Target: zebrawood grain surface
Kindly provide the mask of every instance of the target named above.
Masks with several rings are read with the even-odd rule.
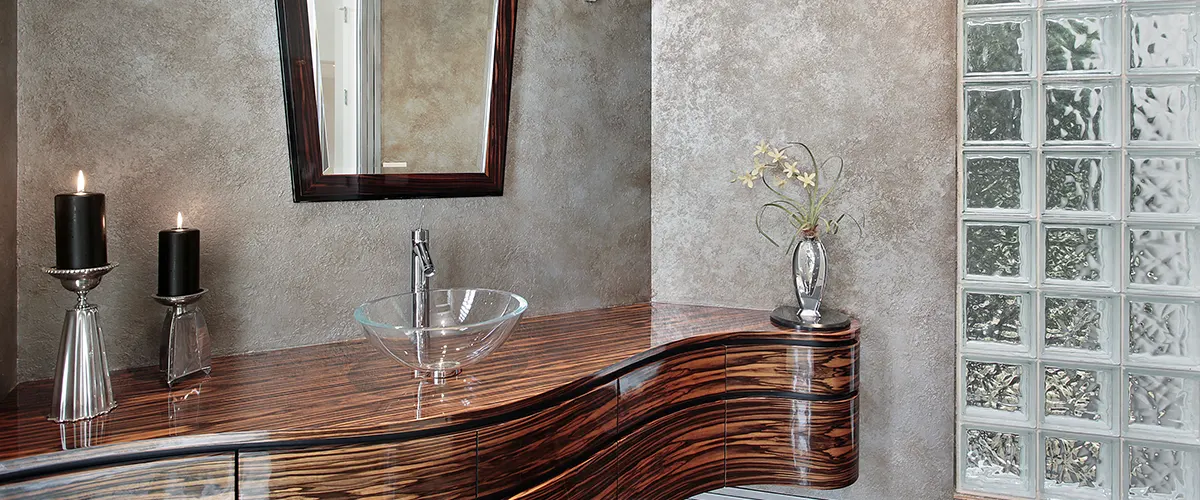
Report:
[[[857,397],[830,401],[810,401],[793,399],[761,398],[734,399],[727,402],[726,427],[727,436],[726,447],[726,487],[761,484],[788,484],[821,489],[842,488],[854,483],[858,476],[858,426]]]
[[[858,345],[851,345],[834,348],[816,348],[800,346],[732,346],[727,349],[727,390],[734,391],[777,390],[816,394],[835,395],[856,391],[858,387]]]
[[[618,474],[617,447],[613,445],[601,450],[585,461],[537,485],[516,493],[511,496],[496,496],[496,498],[508,498],[512,500],[617,500],[617,480]]]
[[[618,478],[618,497],[622,500],[678,500],[723,487],[725,483],[725,402],[718,401],[685,408],[637,429],[618,443],[618,459],[621,472]]]
[[[57,425],[46,420],[50,381],[25,383],[0,404],[0,483],[46,478],[68,470],[103,470],[100,466],[207,453],[238,452],[239,480],[245,497],[327,497],[351,493],[357,496],[430,497],[432,485],[485,498],[674,498],[724,486],[727,463],[734,479],[830,488],[848,485],[857,474],[855,435],[831,432],[838,411],[848,429],[857,421],[855,401],[858,325],[841,332],[813,333],[775,328],[764,311],[661,304],[642,304],[526,319],[503,348],[442,386],[414,380],[410,371],[358,341],[215,359],[212,376],[168,390],[156,368],[126,370],[113,375],[119,407],[109,415],[78,424]],[[806,438],[814,453],[790,458],[813,460],[806,473],[826,476],[797,479],[801,472],[787,465],[787,436]],[[797,400],[813,412],[802,415],[794,411]],[[781,469],[768,475],[754,468],[767,465]],[[759,401],[770,418],[754,417]],[[738,435],[727,433],[726,415],[739,417],[729,423]]]
[[[72,472],[8,484],[0,486],[0,498],[11,500],[24,499],[123,499],[127,498],[156,499],[188,498],[210,500],[234,500],[236,491],[234,482],[235,458],[232,453],[226,454],[183,457]]]
[[[717,346],[685,353],[653,362],[632,371],[619,379],[620,396],[619,425],[622,430],[638,425],[643,419],[665,407],[691,399],[717,395],[725,393],[725,346]]]
[[[402,500],[451,500],[475,497],[476,492],[475,457],[476,432],[468,432],[375,445],[354,445],[335,447],[317,447],[293,450],[239,452],[237,476],[240,499],[316,498],[384,498]]]
[[[484,428],[479,431],[478,444],[479,462],[478,466],[479,494],[483,496],[492,495],[528,481],[570,459],[581,456],[601,446],[605,441],[617,437],[617,404],[616,385],[615,381],[598,388],[581,397],[524,418]]]
[[[771,325],[763,311],[664,304],[635,305],[527,318],[502,348],[442,387],[414,380],[409,370],[360,341],[218,358],[214,360],[211,376],[182,387],[167,389],[156,366],[113,373],[114,390],[119,406],[106,417],[82,424],[61,426],[46,419],[53,381],[47,380],[20,384],[0,405],[0,462],[8,472],[62,460],[54,454],[82,442],[88,445],[77,458],[135,451],[159,451],[195,447],[198,443],[235,445],[240,443],[257,444],[455,430],[454,425],[483,425],[488,421],[548,407],[583,394],[626,373],[671,349],[727,342],[764,342],[853,343],[858,329],[827,333],[788,331]]]

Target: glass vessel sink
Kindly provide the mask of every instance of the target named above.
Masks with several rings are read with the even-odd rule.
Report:
[[[503,344],[520,320],[529,305],[523,297],[509,292],[483,289],[444,289],[427,291],[423,298],[414,293],[409,293],[385,297],[365,303],[355,311],[355,319],[362,325],[367,337],[376,348],[417,372],[419,376],[432,378],[435,383],[440,383],[457,374],[461,369],[482,359]],[[417,309],[423,306],[428,312],[424,315],[417,314]],[[425,321],[417,321],[423,316]]]

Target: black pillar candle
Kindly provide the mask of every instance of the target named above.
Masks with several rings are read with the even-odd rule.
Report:
[[[200,231],[196,229],[179,227],[159,232],[159,270],[158,295],[165,297],[177,297],[195,294],[200,291],[199,273],[200,255]],[[178,226],[182,226],[181,217]]]
[[[89,269],[108,265],[105,219],[105,194],[84,192],[84,179],[81,171],[78,178],[78,192],[56,195],[54,200],[56,251],[56,267],[60,269]]]

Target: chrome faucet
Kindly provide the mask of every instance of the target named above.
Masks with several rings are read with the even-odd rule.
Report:
[[[414,325],[420,327],[428,326],[429,308],[429,279],[435,275],[436,270],[432,260],[428,245],[429,241],[429,232],[425,229],[415,229],[412,234],[412,291],[414,295],[413,308]]]

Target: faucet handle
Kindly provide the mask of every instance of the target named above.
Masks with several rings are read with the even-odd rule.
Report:
[[[417,244],[423,243],[427,244],[429,240],[429,231],[426,229],[414,229],[412,232],[412,240],[414,245]]]

